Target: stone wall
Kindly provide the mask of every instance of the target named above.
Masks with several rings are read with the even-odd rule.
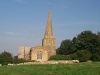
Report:
[[[37,64],[70,64],[79,63],[79,60],[60,60],[58,61],[42,61],[38,62],[40,61],[32,62],[28,62],[16,64],[8,64],[9,66],[16,65],[24,65]]]
[[[31,60],[42,61],[47,61],[48,59],[48,47],[38,46],[34,47],[32,47],[31,52]],[[43,53],[41,54],[39,60],[38,57],[38,52],[39,52]]]
[[[31,47],[21,46],[20,46],[18,50],[18,58],[26,59],[30,59],[30,51]]]

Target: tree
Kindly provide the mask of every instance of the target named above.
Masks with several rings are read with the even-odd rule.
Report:
[[[0,54],[0,64],[2,64],[2,54]]]
[[[62,41],[60,46],[57,50],[58,55],[59,54],[66,55],[70,54],[71,42],[71,40],[67,39]]]
[[[100,38],[100,32],[98,30],[97,34]]]
[[[91,60],[96,61],[100,61],[100,46],[98,46],[92,55]]]
[[[92,31],[85,31],[81,32],[77,37],[77,41],[76,43],[77,45],[76,46],[77,50],[85,50],[83,49],[90,50],[92,53],[97,49],[95,48],[99,46],[99,39],[97,38],[99,38],[96,34],[91,32]]]
[[[77,50],[76,46],[78,45],[77,42],[77,37],[74,37],[72,40],[70,52],[72,54],[76,52],[77,52]]]
[[[5,51],[1,53],[0,56],[0,64],[5,65],[7,65],[9,63],[13,63],[13,58],[11,53]]]
[[[76,52],[80,50],[89,50],[92,54],[91,58],[90,59],[94,61],[97,60],[95,61],[99,61],[100,59],[100,38],[99,34],[92,33],[91,31],[84,31],[79,34],[78,35],[76,39],[75,46],[74,47],[76,48]]]
[[[62,41],[60,46],[57,50],[57,54],[60,54],[65,55],[72,54],[76,53],[81,50],[86,50],[87,51],[88,50],[92,55],[90,59],[94,61],[94,60],[99,61],[100,61],[100,32],[99,32],[96,34],[91,31],[87,30],[88,31],[84,31],[77,35],[77,37],[75,37],[71,40],[67,39]],[[83,52],[84,54],[84,51]]]

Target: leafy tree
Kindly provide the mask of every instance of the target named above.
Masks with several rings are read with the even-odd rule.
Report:
[[[98,30],[97,34],[100,38],[100,32]]]
[[[58,55],[59,54],[66,55],[70,54],[71,42],[71,40],[67,39],[62,41],[60,46],[57,50]]]
[[[75,37],[71,40],[67,39],[62,41],[60,46],[57,50],[57,53],[60,54],[65,54],[63,55],[74,53],[78,51],[79,50],[86,50],[84,49],[89,50],[93,53],[96,49],[96,46],[97,48],[100,44],[100,37],[94,33],[92,33],[92,32],[88,30],[89,31],[84,31],[77,35],[79,36]]]
[[[0,54],[0,64],[2,64],[2,54]]]
[[[79,51],[82,50],[86,50],[87,51],[88,50],[92,55],[90,59],[96,61],[94,60],[99,61],[100,59],[100,32],[99,32],[96,34],[91,31],[87,30],[88,31],[84,31],[77,35],[77,37],[75,37],[71,40],[69,40],[67,39],[62,41],[60,46],[57,50],[57,54],[67,55],[70,54],[75,54]],[[72,59],[76,59],[77,58],[77,54],[75,58]]]
[[[99,38],[98,34],[93,33],[90,31],[82,31],[84,32],[80,32],[82,33],[78,35],[77,38],[77,44],[79,45],[76,45],[77,50],[88,50],[92,53],[91,60],[95,61],[99,61],[100,57],[100,53],[99,55],[100,51],[100,47],[99,49],[100,43],[100,36]]]
[[[92,55],[91,60],[96,61],[100,61],[100,46],[98,46]]]
[[[0,56],[0,64],[5,65],[7,65],[9,63],[13,63],[13,58],[11,53],[5,51],[1,53]]]
[[[70,53],[72,53],[72,54],[76,52],[77,50],[76,46],[78,45],[77,42],[77,37],[74,37],[72,40],[71,46]]]
[[[97,38],[99,38],[96,34],[91,32],[92,31],[85,31],[81,32],[77,37],[77,41],[76,43],[77,45],[76,46],[77,50],[85,50],[83,49],[89,50],[93,53],[95,50],[97,46],[98,48],[99,44],[99,39]]]

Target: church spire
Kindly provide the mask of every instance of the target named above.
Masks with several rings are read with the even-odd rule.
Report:
[[[52,24],[51,9],[51,8],[50,6],[48,13],[48,18],[46,28],[44,37],[42,41],[42,46],[54,47],[55,49],[55,38],[53,37]]]
[[[50,6],[48,14],[48,18],[46,28],[44,38],[53,38],[53,34],[52,27],[52,21],[51,12],[51,8]]]

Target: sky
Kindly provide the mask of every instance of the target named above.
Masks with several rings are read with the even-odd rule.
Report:
[[[42,39],[43,39],[46,27],[47,20],[48,14],[48,10],[50,6],[51,6],[52,12],[52,18],[53,32],[54,36],[56,39],[56,48],[58,48],[63,40],[67,39],[71,39],[79,34],[83,31],[88,30],[92,31],[93,33],[97,33],[97,31],[100,31],[100,0],[0,0],[0,53],[4,51],[4,50],[9,52],[13,54],[13,56],[17,55],[18,53],[18,47],[21,46],[30,46],[28,47],[41,46],[42,44]],[[51,5],[50,4],[51,2]]]

